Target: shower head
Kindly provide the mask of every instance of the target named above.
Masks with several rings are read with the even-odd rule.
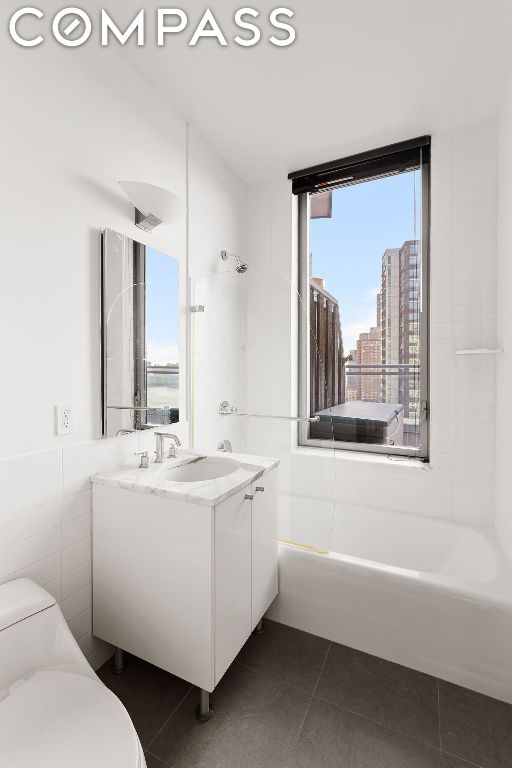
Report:
[[[230,254],[226,251],[224,249],[221,253],[221,257],[225,262],[231,255],[236,261],[236,269],[235,267],[237,273],[241,274],[245,273],[248,269],[248,265],[242,262],[237,254]]]

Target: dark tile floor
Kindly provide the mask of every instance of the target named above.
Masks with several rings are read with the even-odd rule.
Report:
[[[198,691],[183,681],[131,656],[127,670],[122,676],[113,676],[110,661],[99,670],[100,678],[120,697],[130,714],[145,750],[148,768],[472,768],[512,768],[512,706],[391,663],[270,621],[262,635],[251,637],[212,695],[213,719],[202,725],[194,718]]]

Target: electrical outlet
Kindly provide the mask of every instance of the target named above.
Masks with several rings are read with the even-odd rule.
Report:
[[[73,434],[73,412],[71,404],[57,404],[55,407],[55,428],[57,436]]]

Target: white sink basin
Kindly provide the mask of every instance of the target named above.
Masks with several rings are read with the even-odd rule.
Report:
[[[167,479],[178,482],[194,482],[210,480],[226,476],[235,472],[240,466],[239,462],[230,459],[218,458],[206,458],[198,461],[183,465],[169,470]]]

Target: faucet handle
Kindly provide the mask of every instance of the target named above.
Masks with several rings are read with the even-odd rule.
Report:
[[[140,451],[135,453],[134,455],[136,456],[140,456],[141,457],[140,461],[139,468],[148,468],[149,466],[149,455],[147,450],[143,450],[145,451]]]

